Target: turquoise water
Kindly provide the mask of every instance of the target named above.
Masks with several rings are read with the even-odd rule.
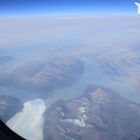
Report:
[[[68,88],[54,90],[56,91],[46,100],[46,104],[49,106],[51,104],[55,101],[62,98],[63,99],[67,100],[78,96],[84,93],[84,92],[89,84],[94,84],[107,87],[110,88],[118,93],[124,97],[130,100],[135,102],[140,103],[140,94],[134,90],[128,82],[124,79],[121,81],[114,80],[110,77],[103,73],[103,71],[99,64],[96,62],[91,62],[90,60],[83,57],[81,58],[81,57],[77,59],[81,59],[84,62],[84,68],[85,66],[84,72],[81,78],[72,86]],[[13,50],[7,54],[15,57],[14,61],[11,62],[5,65],[1,66],[1,70],[5,70],[11,67],[12,69],[13,65],[19,64],[23,64],[29,61],[28,57],[30,56],[30,59],[34,54],[34,53],[38,52],[43,49],[46,48],[56,48],[56,43],[53,44],[43,45],[41,47],[37,45],[36,44],[36,48],[34,45],[27,46],[22,48],[22,47],[16,50]],[[37,94],[39,93],[32,92],[25,90],[15,88],[7,87],[0,86],[0,95],[7,95],[14,96],[18,98],[22,101],[24,102],[38,97]],[[60,42],[59,44],[58,42],[57,48],[61,48],[62,42]],[[69,43],[65,41],[63,45]],[[68,48],[66,52],[69,50]]]
[[[87,59],[83,59],[82,57],[82,60],[85,64],[85,69],[84,73],[77,83],[71,87],[57,90],[54,93],[47,101],[46,99],[46,103],[48,106],[50,105],[55,101],[59,99],[63,99],[66,100],[71,99],[78,96],[82,95],[86,89],[89,84],[93,84],[103,86],[110,88],[125,98],[127,98],[127,99],[137,103],[140,103],[140,94],[135,91],[127,82],[128,81],[116,81],[111,79],[111,78],[104,74],[99,64],[95,62],[94,63]]]
[[[27,102],[25,101],[31,100],[37,97],[36,93],[25,90],[20,89],[16,88],[8,87],[4,86],[0,86],[0,95],[12,96],[17,98],[21,100],[23,102]]]
[[[91,62],[90,60],[82,58],[81,60],[84,62],[84,72],[80,79],[72,86],[68,88],[54,90],[56,91],[47,99],[46,98],[46,103],[48,106],[52,104],[54,102],[59,99],[63,99],[66,100],[71,99],[80,95],[83,94],[89,84],[94,84],[107,87],[110,88],[118,93],[124,97],[130,100],[135,102],[140,103],[140,94],[135,91],[127,82],[128,81],[116,81],[111,79],[111,78],[104,74],[99,64],[95,62]],[[39,93],[33,92],[32,92],[25,90],[15,88],[7,87],[0,86],[0,95],[8,95],[13,96],[18,98],[23,102],[37,98]]]

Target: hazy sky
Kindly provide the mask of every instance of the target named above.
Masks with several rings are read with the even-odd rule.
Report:
[[[50,15],[55,14],[53,15],[62,14],[109,14],[107,13],[116,14],[135,14],[137,9],[135,5],[134,4],[135,0],[0,0],[0,16],[11,15]],[[137,1],[140,2],[140,0]]]

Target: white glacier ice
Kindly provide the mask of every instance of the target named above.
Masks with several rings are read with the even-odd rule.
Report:
[[[63,123],[72,123],[80,127],[86,127],[86,124],[84,118],[80,119],[81,120],[77,119],[67,119],[63,120]]]
[[[37,99],[35,100],[29,101],[24,103],[24,107],[22,111],[18,113],[13,117],[9,120],[8,120],[6,124],[15,132],[21,136],[29,140],[42,140],[43,138],[43,122],[44,124],[43,113],[45,112],[46,108],[46,106],[43,100],[39,99]]]
[[[81,113],[85,113],[85,107],[80,107],[79,110]]]

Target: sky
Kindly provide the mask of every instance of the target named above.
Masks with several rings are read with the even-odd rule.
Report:
[[[0,16],[11,15],[48,15],[67,14],[111,14],[135,14],[137,10],[136,6],[134,4],[135,0],[0,0]],[[137,1],[140,2],[140,0]]]

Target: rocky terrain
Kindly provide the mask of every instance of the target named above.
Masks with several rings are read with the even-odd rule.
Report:
[[[59,100],[46,111],[44,115],[45,119],[44,130],[44,140],[138,140],[140,137],[140,105],[127,100],[122,97],[113,91],[107,88],[102,87],[93,85],[89,85],[85,93],[81,96],[68,101]]]
[[[65,58],[63,59],[55,59],[48,62],[34,62],[24,65],[22,65],[18,66],[11,71],[8,71],[1,74],[0,83],[0,85],[5,86],[19,88],[32,91],[43,93],[44,94],[39,94],[44,98],[49,95],[52,91],[56,89],[68,87],[74,84],[81,76],[84,70],[83,62],[77,59],[73,59]]]
[[[0,119],[4,122],[6,122],[7,121],[17,113],[21,111],[23,107],[23,104],[17,99],[13,97],[1,95],[0,98]]]

